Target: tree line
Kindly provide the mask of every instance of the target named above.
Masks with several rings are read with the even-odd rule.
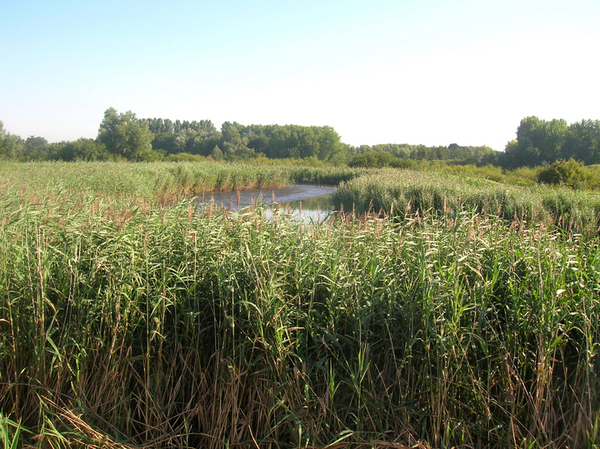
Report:
[[[423,160],[440,160],[457,164],[492,165],[508,169],[514,169],[522,167],[548,166],[560,161],[574,160],[586,165],[600,164],[600,120],[585,120],[569,124],[564,119],[542,120],[534,116],[522,119],[517,130],[517,138],[507,144],[504,152],[495,151],[486,146],[475,147],[452,144],[447,147],[427,147],[423,145],[393,144],[366,146],[361,146],[355,149],[355,153],[349,161],[349,165],[368,167],[399,167],[411,165],[408,161]]]
[[[553,163],[559,160],[565,160],[574,159],[587,165],[600,164],[600,120],[584,120],[568,125],[566,121],[561,119],[556,119],[548,121],[532,116],[526,118],[521,121],[517,131],[517,139],[508,143],[503,156],[503,165],[507,168],[516,168],[526,166],[530,167]]]
[[[245,126],[235,122],[224,122],[219,131],[210,120],[190,121],[171,120],[162,118],[140,119],[131,111],[120,113],[111,107],[105,111],[96,139],[82,138],[75,141],[49,143],[45,138],[32,136],[26,140],[7,132],[0,121],[0,159],[13,159],[22,161],[41,160],[85,161],[116,160],[149,161],[162,159],[181,154],[231,160],[257,157],[302,159],[311,158],[321,161],[338,164],[346,162],[349,146],[342,143],[339,134],[329,126],[271,125],[253,125]]]
[[[362,145],[354,150],[354,154],[350,159],[347,165],[359,167],[401,167],[414,166],[416,161],[445,161],[449,163],[485,165],[497,163],[500,152],[494,150],[486,146],[462,146],[454,143],[447,146],[436,146],[428,147],[424,145],[396,144],[382,144],[370,146]]]
[[[328,162],[345,162],[344,147],[337,132],[330,127],[287,125],[255,125],[245,126],[235,122],[224,122],[219,132],[210,120],[192,121],[192,122],[157,118],[151,119],[136,119],[135,114],[128,112],[120,114],[112,107],[105,112],[104,118],[100,126],[97,142],[104,145],[109,153],[128,160],[145,160],[183,153],[220,159],[245,159],[261,155],[270,158],[292,158],[296,159],[313,158]]]
[[[83,138],[73,141],[50,143],[43,137],[33,136],[23,139],[6,131],[0,121],[0,158],[22,161],[42,160],[85,161],[114,160],[149,161],[207,157],[214,159],[236,160],[263,157],[274,159],[316,160],[334,164],[368,167],[409,167],[412,161],[444,161],[455,164],[494,165],[509,169],[550,164],[559,160],[575,159],[587,165],[600,163],[600,120],[586,120],[568,125],[565,120],[544,121],[536,117],[527,117],[520,122],[516,140],[510,141],[503,152],[494,150],[486,146],[462,146],[455,143],[445,146],[433,146],[402,144],[363,145],[356,147],[341,142],[339,134],[329,126],[274,125],[242,125],[236,122],[224,122],[219,130],[210,120],[185,121],[156,118],[139,118],[131,111],[120,113],[111,107],[105,111],[96,139]]]

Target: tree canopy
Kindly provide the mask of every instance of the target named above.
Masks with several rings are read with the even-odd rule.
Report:
[[[600,163],[600,120],[586,120],[568,125],[564,119],[547,121],[532,116],[522,119],[517,131],[517,139],[508,143],[504,155],[503,165],[507,168],[516,168],[524,166],[532,167],[544,164],[551,164],[559,160],[567,160],[572,158],[589,165]]]
[[[585,120],[571,124],[562,119],[542,120],[534,116],[524,118],[518,126],[516,139],[508,143],[503,153],[486,146],[464,146],[453,143],[447,146],[433,146],[389,143],[385,144],[353,146],[342,143],[339,134],[330,126],[321,126],[240,124],[236,122],[225,121],[219,130],[210,120],[175,120],[159,118],[139,118],[131,111],[120,113],[111,106],[105,112],[96,139],[83,138],[70,142],[49,143],[44,137],[30,136],[26,139],[8,133],[0,120],[0,159],[11,159],[20,161],[41,160],[87,161],[120,159],[141,161],[168,160],[180,160],[175,155],[186,155],[193,158],[205,157],[230,160],[264,157],[272,159],[292,159],[370,167],[384,166],[401,167],[415,165],[405,161],[444,161],[450,164],[496,165],[508,169],[552,164],[557,161],[572,159],[588,165],[600,163],[600,120]]]
[[[99,143],[104,144],[109,153],[126,159],[135,160],[140,153],[153,149],[151,143],[154,137],[152,133],[149,129],[148,123],[142,120],[138,120],[133,112],[129,111],[120,114],[112,107],[105,111],[103,121],[101,122],[97,139]]]

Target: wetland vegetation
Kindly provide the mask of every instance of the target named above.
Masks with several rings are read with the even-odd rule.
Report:
[[[20,138],[7,132],[0,121],[0,440],[5,448],[321,447],[524,448],[598,447],[600,443],[600,194],[600,121],[584,120],[569,125],[563,120],[524,119],[503,153],[487,147],[392,144],[351,147],[331,127],[223,124],[220,131],[209,121],[143,119],[108,108],[95,139],[50,143],[41,137]],[[338,187],[333,200],[341,206],[325,220],[295,221],[284,207],[271,210],[260,204],[233,210],[197,201],[212,195],[256,189],[268,197],[273,189],[305,183]]]
[[[542,186],[522,187],[469,178],[399,169],[363,169],[242,165],[205,162],[172,164],[58,163],[2,164],[0,170],[0,434],[5,447],[338,447],[586,447],[600,445],[600,250],[598,242],[598,199],[594,193]],[[338,184],[344,210],[324,222],[295,222],[279,212],[268,218],[261,206],[238,211],[211,208],[200,211],[193,197],[204,192],[281,185],[302,181]]]

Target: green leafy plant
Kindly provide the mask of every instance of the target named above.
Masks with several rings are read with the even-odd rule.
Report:
[[[560,160],[553,163],[546,167],[540,169],[537,178],[538,182],[556,185],[558,184],[567,186],[574,189],[590,188],[597,185],[595,178],[594,173],[583,164],[572,159],[567,160]]]

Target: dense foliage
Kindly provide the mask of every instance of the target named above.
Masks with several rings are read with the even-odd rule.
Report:
[[[571,159],[567,161],[560,160],[540,169],[537,178],[539,182],[556,185],[563,185],[575,189],[597,189],[600,181],[593,171],[577,161]]]
[[[417,166],[416,161],[409,159],[403,159],[395,157],[390,153],[383,151],[370,151],[355,156],[351,159],[348,165],[352,167],[379,168],[387,167],[402,168],[413,168]]]
[[[108,151],[114,156],[130,160],[136,160],[141,153],[151,150],[151,143],[154,136],[149,130],[148,125],[144,122],[137,119],[135,114],[130,111],[119,114],[113,107],[105,111],[104,118],[100,125],[97,141],[105,146]]]
[[[513,168],[523,166],[537,166],[543,163],[552,163],[558,160],[567,160],[572,158],[588,165],[600,163],[600,120],[586,120],[568,125],[565,120],[557,120],[545,121],[533,116],[522,120],[517,132],[517,140],[509,142],[506,148],[503,164],[508,168]]]
[[[210,120],[186,121],[157,118],[138,119],[133,112],[118,113],[114,108],[109,108],[105,112],[96,140],[82,138],[72,142],[49,143],[42,137],[31,136],[25,140],[6,131],[0,121],[0,159],[10,159],[22,161],[43,160],[85,161],[120,160],[145,161],[194,161],[201,157],[216,160],[283,159],[298,160],[314,160],[337,165],[346,164],[356,167],[414,167],[414,161],[442,161],[451,165],[492,165],[514,170],[521,167],[532,167],[572,159],[588,165],[600,163],[600,121],[586,120],[569,125],[563,120],[546,121],[533,117],[524,118],[518,127],[517,138],[507,144],[505,152],[495,151],[486,146],[463,146],[453,143],[447,146],[432,146],[404,144],[387,144],[352,146],[343,143],[335,130],[327,126],[273,125],[244,125],[234,122],[224,122],[219,131]]]
[[[163,176],[179,188],[201,184],[198,164],[55,164],[5,164],[0,173],[0,434],[8,445],[41,447],[316,447],[339,444],[423,447],[593,447],[599,443],[600,389],[600,249],[593,233],[518,217],[498,219],[463,202],[467,188],[446,191],[446,208],[439,213],[424,202],[436,192],[423,192],[423,203],[404,208],[402,219],[342,216],[325,223],[298,223],[278,214],[267,220],[261,208],[234,213],[210,209],[201,214],[189,199],[162,207],[165,192],[153,185]],[[389,170],[369,179],[374,199],[379,191],[423,191],[431,179],[409,171]],[[263,174],[272,179],[277,173],[261,167],[212,164],[206,174],[222,169],[223,178],[251,182]],[[584,195],[568,190],[555,197],[557,212],[573,198],[585,203]],[[517,211],[536,198],[524,189],[516,202]],[[305,176],[334,176],[328,169],[306,169]]]
[[[237,123],[225,122],[219,133],[210,121],[192,122],[175,122],[159,119],[146,120],[151,124],[150,129],[161,130],[153,142],[153,148],[172,154],[183,152],[208,156],[218,159],[222,157],[233,157],[244,158],[262,155],[271,158],[288,158],[303,159],[312,157],[325,161],[341,162],[345,160],[344,147],[341,143],[339,135],[330,127],[311,127],[292,125],[258,125],[244,126]]]
[[[379,144],[371,146],[365,145],[349,148],[350,159],[349,164],[356,166],[398,167],[406,168],[406,160],[425,161],[447,161],[452,163],[485,165],[490,164],[498,164],[502,154],[486,146],[461,146],[457,144],[451,144],[447,147],[441,146],[428,147],[424,145],[396,144]]]

